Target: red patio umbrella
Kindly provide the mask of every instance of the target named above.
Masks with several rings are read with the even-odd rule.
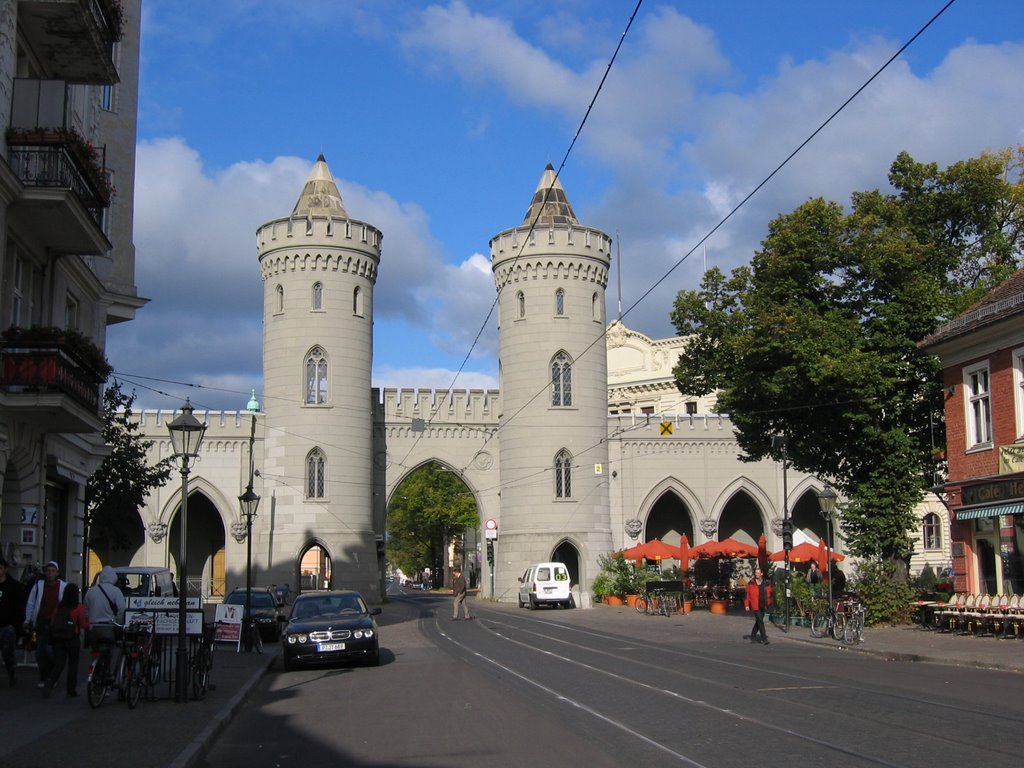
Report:
[[[759,553],[756,546],[730,538],[726,538],[718,543],[719,553],[729,557],[755,557]]]
[[[823,574],[828,571],[828,554],[824,540],[819,538],[817,555],[816,559],[820,570]]]
[[[622,551],[621,553],[626,560],[639,560],[644,558],[643,544],[641,543]]]
[[[817,558],[818,551],[818,547],[806,542],[797,545],[790,550],[789,558],[790,562],[802,563],[810,561]],[[769,561],[778,562],[784,561],[785,557],[785,550],[780,550],[769,555]],[[845,559],[845,556],[837,552],[833,551],[830,558],[834,561],[839,561]]]
[[[678,556],[680,563],[681,570],[688,570],[688,564],[691,557],[690,551],[690,547],[687,535],[684,533],[681,537]]]
[[[645,559],[651,560],[676,559],[679,555],[678,548],[667,544],[659,539],[652,539],[642,546]]]
[[[768,555],[765,535],[761,534],[758,540],[758,552],[757,550],[758,566],[761,568],[762,572],[767,572]]]
[[[689,553],[691,557],[711,557],[723,554],[718,550],[719,545],[717,541],[709,541],[702,544],[692,547]]]

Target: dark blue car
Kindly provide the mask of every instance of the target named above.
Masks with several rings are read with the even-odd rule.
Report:
[[[370,608],[356,591],[318,591],[301,593],[294,601],[289,619],[282,635],[283,663],[286,672],[302,665],[353,662],[375,665],[379,664],[379,647],[378,628],[373,617],[382,613],[379,607]]]

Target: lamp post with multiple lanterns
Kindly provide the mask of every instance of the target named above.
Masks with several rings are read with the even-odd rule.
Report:
[[[188,480],[191,465],[198,459],[206,426],[193,416],[193,408],[187,398],[179,416],[167,425],[174,456],[180,463],[182,486],[180,525],[179,562],[178,638],[176,652],[176,701],[184,703],[187,699],[188,673],[189,659],[187,629],[187,528]]]

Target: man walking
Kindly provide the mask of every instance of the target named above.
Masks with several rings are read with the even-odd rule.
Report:
[[[24,614],[23,590],[21,583],[17,580],[8,576],[8,566],[6,560],[0,555],[0,650],[11,688],[15,685],[15,650],[17,638]]]
[[[25,623],[27,631],[36,630],[36,657],[40,681],[36,687],[44,689],[52,671],[53,651],[49,636],[51,625],[67,583],[59,578],[59,564],[51,560],[43,567],[43,579],[37,581],[30,590],[25,610]]]
[[[768,645],[768,641],[764,621],[764,614],[771,601],[772,587],[763,577],[763,573],[760,567],[755,567],[754,578],[749,581],[746,588],[745,610],[755,612],[755,622],[750,635],[750,641]]]
[[[460,606],[464,609],[465,620],[473,619],[470,614],[468,605],[465,601],[467,596],[467,584],[459,566],[453,569],[453,581],[452,588],[454,600],[453,603],[453,613],[452,620],[459,620],[459,612]]]

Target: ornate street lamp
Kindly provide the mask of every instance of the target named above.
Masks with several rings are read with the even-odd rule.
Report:
[[[788,465],[788,437],[784,435],[773,435],[772,440],[772,448],[781,451],[783,476],[783,521],[782,525],[784,556],[785,582],[785,616],[784,631],[788,633],[790,621],[791,577],[789,553],[793,545],[792,528],[792,523],[789,516],[787,475]]]
[[[173,450],[173,455],[180,463],[182,482],[179,558],[178,638],[176,652],[176,701],[184,703],[187,699],[189,657],[187,633],[187,528],[188,478],[191,464],[198,459],[206,426],[193,416],[193,409],[187,398],[179,416],[167,425]]]
[[[821,514],[827,521],[826,538],[827,568],[829,599],[829,606],[832,607],[833,603],[832,578],[832,521],[837,505],[838,496],[827,482],[818,496],[818,500]]]
[[[254,628],[251,618],[251,599],[252,579],[251,575],[252,561],[252,524],[257,515],[257,511],[261,497],[255,493],[251,481],[244,493],[238,497],[242,518],[246,526],[247,555],[246,564],[246,590],[245,607],[243,619],[244,625],[245,649],[251,652],[253,644],[252,632]]]

